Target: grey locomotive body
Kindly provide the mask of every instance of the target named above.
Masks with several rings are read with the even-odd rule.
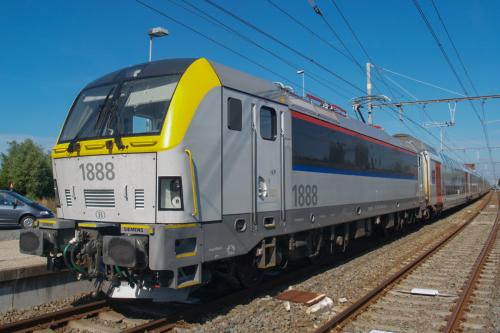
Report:
[[[161,61],[127,68],[104,77],[86,87],[73,106],[53,153],[56,190],[60,198],[59,219],[40,221],[39,228],[22,233],[20,245],[22,252],[46,256],[54,268],[64,264],[86,278],[112,281],[114,297],[151,297],[161,299],[175,299],[185,296],[193,286],[203,283],[213,270],[229,268],[246,286],[258,282],[263,270],[286,265],[287,260],[302,257],[311,257],[346,249],[350,240],[371,235],[377,229],[399,229],[405,225],[478,197],[488,190],[488,185],[477,174],[458,165],[419,142],[406,136],[393,137],[378,129],[304,100],[278,86],[204,59],[182,59]],[[78,121],[78,110],[95,110],[96,123],[87,124],[91,116]],[[82,135],[82,127],[95,128],[92,134]]]

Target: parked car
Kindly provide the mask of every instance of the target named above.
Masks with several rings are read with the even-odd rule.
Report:
[[[38,218],[50,218],[55,216],[50,209],[30,200],[27,198],[14,191],[0,189],[0,225],[19,225],[24,228],[30,228]]]

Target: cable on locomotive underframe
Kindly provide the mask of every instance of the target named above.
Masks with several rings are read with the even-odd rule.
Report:
[[[65,247],[63,251],[63,259],[67,267],[76,272],[84,274],[87,273],[85,270],[74,262],[74,255],[75,249],[76,247],[71,244],[68,243]],[[69,254],[69,261],[68,258],[68,249],[70,249]]]
[[[118,266],[117,265],[113,265],[114,271],[119,275],[123,277],[128,281],[130,285],[138,284],[138,281],[134,278],[133,274],[130,274],[130,273],[127,269],[123,270]]]

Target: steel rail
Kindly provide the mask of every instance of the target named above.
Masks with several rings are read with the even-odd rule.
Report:
[[[109,308],[107,301],[102,300],[61,310],[54,312],[41,315],[15,322],[6,324],[0,326],[0,333],[11,333],[32,332],[30,331],[46,328],[55,327],[75,319],[78,319],[93,315]]]
[[[489,202],[492,194],[491,192],[481,203],[479,208],[467,218],[465,222],[456,228],[442,240],[424,253],[420,255],[414,260],[406,265],[398,271],[394,273],[383,281],[376,287],[370,291],[351,305],[333,317],[315,331],[315,333],[323,333],[328,332],[340,324],[344,322],[367,307],[372,300],[381,295],[384,290],[398,281],[412,271],[456,236],[469,224],[473,221],[486,206]]]
[[[458,331],[459,326],[463,317],[465,311],[469,303],[479,277],[486,261],[491,251],[496,240],[500,221],[500,209],[499,209],[494,223],[491,230],[488,238],[480,254],[474,264],[469,275],[469,279],[465,283],[462,292],[455,306],[444,330],[445,333],[448,333]],[[500,200],[497,204],[500,204]]]

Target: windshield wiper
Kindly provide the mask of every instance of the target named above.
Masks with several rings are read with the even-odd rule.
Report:
[[[80,149],[80,145],[78,141],[79,141],[81,136],[87,128],[90,123],[93,117],[89,117],[89,118],[85,123],[80,129],[75,136],[69,143],[67,149],[67,151],[71,153],[75,151],[79,151]],[[108,104],[108,101],[115,88],[116,87],[111,87],[111,88],[102,104],[99,105],[100,110],[98,111],[99,113],[98,117],[96,121],[96,126],[95,124],[94,128],[97,128],[99,123],[101,122],[102,116],[105,112],[105,110]]]
[[[124,145],[122,140],[122,136],[120,132],[120,117],[117,104],[116,103],[110,111],[111,115],[114,119],[114,125],[115,123],[113,134],[113,138],[116,145],[119,150],[121,150],[125,149],[125,145]]]
[[[111,116],[109,117],[113,117],[114,122],[110,120],[110,124],[114,123],[113,134],[113,138],[116,145],[119,150],[122,150],[126,148],[122,141],[121,124],[120,110],[123,108],[132,90],[132,87],[128,87],[128,89],[123,92],[123,96],[119,96],[118,100],[115,101],[115,103],[110,110]],[[123,100],[122,105],[118,105],[118,102],[121,98]],[[120,90],[120,95],[122,92]]]

